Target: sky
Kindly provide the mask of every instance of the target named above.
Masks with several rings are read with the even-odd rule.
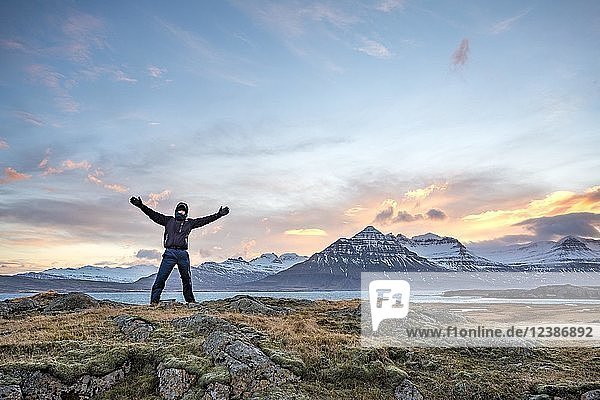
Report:
[[[0,274],[89,265],[121,266],[159,263],[162,250],[162,229],[128,202],[135,195],[155,210],[171,216],[178,201],[188,202],[191,217],[207,216],[227,204],[231,214],[191,233],[189,250],[192,264],[240,256],[247,260],[267,252],[312,255],[340,237],[349,237],[371,224],[383,232],[413,236],[429,232],[455,237],[473,248],[558,239],[566,235],[600,238],[600,1],[489,1],[467,2],[411,0],[344,1],[137,1],[4,1],[0,2]]]

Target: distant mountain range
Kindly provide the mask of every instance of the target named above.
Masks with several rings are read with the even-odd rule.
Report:
[[[474,271],[565,270],[582,269],[600,271],[600,240],[568,236],[556,242],[548,241],[490,249],[482,248],[474,252],[455,238],[428,233],[409,238],[401,234],[384,234],[372,226],[368,226],[350,238],[339,238],[330,245],[309,257],[288,253],[278,256],[273,253],[267,253],[248,262],[240,258],[228,259],[221,263],[207,262],[191,268],[194,290],[234,290],[238,291],[259,290],[343,290],[360,288],[360,273],[364,271]],[[152,286],[158,266],[146,265],[138,265],[124,268],[90,266],[62,269],[54,268],[39,272],[0,277],[0,292],[55,290],[64,290],[75,287],[82,291],[122,291],[147,290]],[[182,285],[176,268],[166,283],[166,290],[180,290]]]

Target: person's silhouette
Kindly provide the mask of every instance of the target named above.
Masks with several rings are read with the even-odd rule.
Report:
[[[158,304],[167,279],[177,263],[182,282],[184,299],[187,303],[195,303],[192,287],[190,259],[187,251],[188,247],[188,237],[192,229],[200,227],[212,222],[229,213],[229,208],[221,206],[218,212],[201,218],[187,218],[189,209],[187,204],[183,202],[178,203],[176,207],[174,216],[169,216],[159,213],[144,205],[140,197],[130,197],[130,203],[139,208],[154,222],[165,227],[163,242],[165,249],[162,259],[151,293],[151,304]]]

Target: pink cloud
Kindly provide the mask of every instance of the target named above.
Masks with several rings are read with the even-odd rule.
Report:
[[[91,165],[87,160],[84,160],[79,162],[75,162],[69,159],[70,160],[64,160],[62,164],[66,170],[81,169],[86,169],[86,170],[90,169]]]
[[[129,189],[126,187],[122,185],[116,184],[106,184],[103,186],[107,189],[120,193],[124,193],[128,191]]]
[[[159,201],[167,198],[170,196],[171,192],[170,190],[163,190],[162,192],[158,193],[151,193],[149,194],[149,198],[147,202],[150,206],[155,207],[157,206]]]
[[[5,149],[9,148],[9,146],[7,142],[5,140],[1,139],[0,140],[0,149]]]
[[[20,111],[13,113],[21,120],[36,126],[42,126],[46,124],[44,120],[40,117],[31,113]]]
[[[459,45],[452,55],[452,63],[454,67],[463,67],[466,63],[468,59],[470,48],[469,38],[464,38]]]
[[[0,184],[4,184],[17,181],[24,180],[31,178],[31,175],[25,174],[26,173],[21,173],[10,167],[5,167],[4,172],[5,177],[0,179]]]

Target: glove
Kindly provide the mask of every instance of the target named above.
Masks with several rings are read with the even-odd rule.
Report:
[[[219,216],[224,216],[228,214],[229,212],[229,207],[225,206],[226,207],[221,206],[218,212]]]
[[[130,200],[131,204],[139,208],[143,205],[142,201],[138,195],[137,199],[136,197],[131,197]]]

